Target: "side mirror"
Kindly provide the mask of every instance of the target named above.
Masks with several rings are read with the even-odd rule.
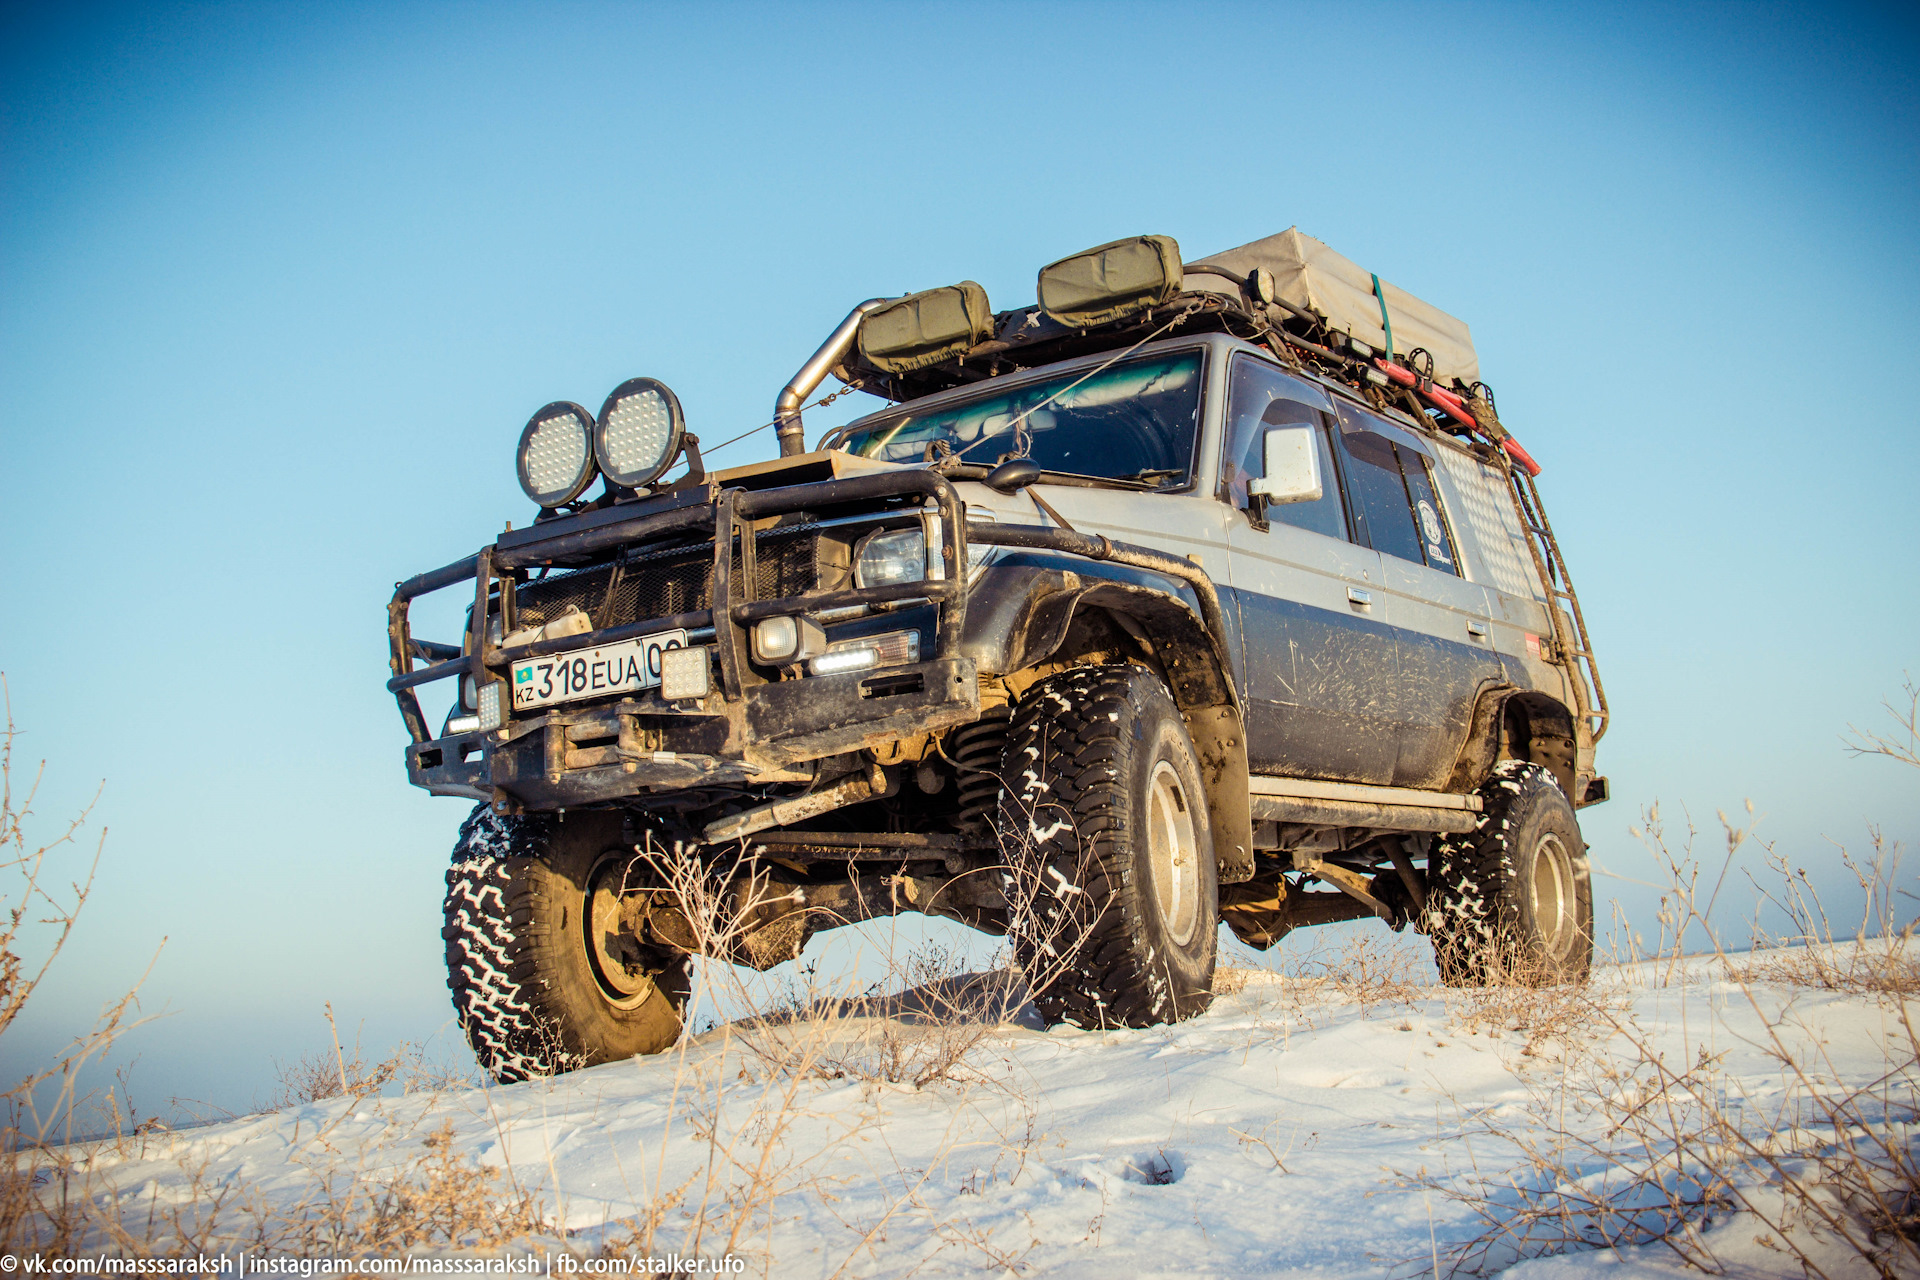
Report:
[[[1324,492],[1314,428],[1305,424],[1270,428],[1264,435],[1264,476],[1252,480],[1248,486],[1250,495],[1264,498],[1270,504],[1287,504],[1320,500]]]

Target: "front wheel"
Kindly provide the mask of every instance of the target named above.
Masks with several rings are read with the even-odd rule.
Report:
[[[1163,682],[1141,666],[1109,665],[1073,669],[1038,681],[1015,708],[1004,758],[1000,835],[1014,957],[1028,979],[1036,1007],[1049,1025],[1068,1021],[1084,1027],[1154,1025],[1195,1016],[1210,1004],[1219,918],[1216,866],[1200,770],[1183,720]]]
[[[1586,982],[1592,968],[1593,908],[1588,855],[1572,807],[1550,771],[1538,764],[1506,759],[1482,788],[1483,815],[1474,832],[1448,838],[1436,848],[1430,869],[1426,925],[1442,980],[1452,986],[1506,984],[1548,985]]]
[[[562,823],[548,815],[502,816],[482,804],[463,823],[447,876],[444,929],[449,988],[460,1025],[482,1066],[503,1084],[663,1050],[677,1041],[688,987],[687,958],[642,946],[623,926],[620,901],[633,855],[620,845],[618,816],[581,813]]]

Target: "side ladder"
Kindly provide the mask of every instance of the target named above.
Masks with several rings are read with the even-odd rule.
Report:
[[[1554,662],[1569,668],[1579,715],[1588,722],[1594,743],[1605,734],[1609,719],[1608,707],[1581,607],[1564,559],[1548,520],[1533,477],[1509,462],[1505,467],[1514,499],[1540,581],[1549,595],[1549,617],[1554,635]]]

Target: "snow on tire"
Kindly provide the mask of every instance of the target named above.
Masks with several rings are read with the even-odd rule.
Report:
[[[1435,849],[1429,869],[1428,903],[1423,925],[1430,938],[1442,980],[1455,987],[1517,982],[1538,985],[1584,982],[1592,970],[1593,910],[1588,857],[1571,804],[1548,769],[1528,761],[1502,760],[1479,791],[1484,805],[1481,820],[1472,832],[1446,838]]]
[[[610,991],[597,965],[589,935],[593,867],[604,863],[609,844],[617,843],[618,821],[587,813],[563,824],[544,814],[508,818],[481,804],[462,825],[447,877],[443,933],[450,993],[460,1025],[483,1068],[504,1084],[668,1048],[680,1034],[679,1007],[686,993],[686,961],[662,958],[659,972]]]
[[[1071,1022],[1084,1027],[1153,1025],[1195,1016],[1209,1005],[1217,941],[1218,889],[1208,816],[1197,759],[1178,709],[1160,678],[1141,666],[1105,665],[1071,669],[1043,679],[1028,689],[1015,708],[1003,763],[999,833],[1010,914],[1009,940],[1046,1023]]]

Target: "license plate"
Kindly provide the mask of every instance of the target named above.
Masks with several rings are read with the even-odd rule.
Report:
[[[520,661],[512,664],[513,705],[516,710],[590,697],[631,692],[657,687],[661,682],[661,654],[668,649],[686,646],[687,633],[683,630],[672,630],[617,644]]]

